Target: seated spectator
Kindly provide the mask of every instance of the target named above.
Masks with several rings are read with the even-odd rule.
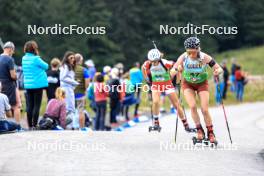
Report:
[[[44,125],[43,124],[48,120],[46,119],[51,119],[52,121],[53,122],[49,125],[51,126],[47,126],[46,129],[52,129],[59,125],[64,129],[66,128],[66,104],[65,99],[66,95],[64,90],[61,88],[57,88],[55,94],[56,98],[51,99],[48,104],[43,118],[40,122],[39,125],[41,129]]]
[[[3,132],[5,132],[17,130],[21,130],[21,126],[15,122],[8,120],[7,121],[7,117],[12,117],[11,106],[9,103],[8,97],[5,94],[1,93],[2,85],[0,81],[0,133]]]

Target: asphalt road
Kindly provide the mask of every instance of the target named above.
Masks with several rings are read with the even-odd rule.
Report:
[[[192,134],[185,133],[181,123],[179,125],[179,132],[177,138],[177,145],[174,142],[175,119],[176,115],[170,115],[162,118],[161,123],[162,129],[161,133],[155,132],[148,133],[148,128],[150,122],[139,124],[135,127],[127,129],[123,132],[99,132],[59,131],[44,131],[24,132],[4,135],[0,135],[0,176],[27,176],[31,175],[38,176],[74,176],[81,175],[85,176],[100,175],[138,175],[142,176],[149,175],[153,176],[157,175],[197,175],[212,175],[216,176],[231,175],[245,175],[264,176],[264,160],[263,156],[264,142],[264,102],[260,103],[245,104],[226,107],[234,144],[230,144],[221,107],[211,109],[214,123],[216,136],[219,143],[218,148],[214,149],[204,146],[198,146],[194,147],[192,144]]]

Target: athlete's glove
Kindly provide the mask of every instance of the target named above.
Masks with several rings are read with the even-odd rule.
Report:
[[[177,68],[172,68],[170,71],[171,78],[172,77],[174,77],[177,73],[178,72]]]
[[[183,70],[182,66],[180,64],[177,69],[179,72],[182,72]]]
[[[220,67],[216,69],[215,69],[213,73],[215,75],[213,76],[217,76],[220,75],[223,71],[224,70]]]

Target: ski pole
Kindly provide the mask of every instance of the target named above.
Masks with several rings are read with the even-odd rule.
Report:
[[[153,106],[152,99],[152,94],[151,89],[148,93],[148,98],[150,102],[150,111],[151,109],[150,113],[151,111],[151,116],[152,124],[153,126],[153,115],[152,104]],[[150,84],[149,86],[151,87]]]
[[[228,122],[226,113],[223,101],[221,92],[220,87],[219,78],[217,77],[215,77],[215,79],[217,86],[217,90],[220,95],[220,99],[222,108],[224,113],[225,120],[228,132],[230,141],[232,145],[231,131],[230,133],[229,123]]]
[[[176,121],[175,134],[175,138],[174,139],[176,145],[177,137],[178,123],[178,117],[179,119],[178,115],[179,117],[178,108],[177,110],[177,114]],[[178,90],[179,98],[181,102],[181,98],[180,93],[181,91],[179,86]]]
[[[158,49],[154,40],[152,40],[153,46],[156,48],[154,49]]]

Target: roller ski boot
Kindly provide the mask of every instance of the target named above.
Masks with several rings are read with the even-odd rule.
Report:
[[[212,126],[207,126],[207,139],[211,146],[212,147],[216,147],[218,143],[218,141],[216,139],[215,135],[213,131],[213,126],[211,125]]]
[[[193,137],[192,140],[194,145],[199,144],[203,144],[207,146],[214,147],[216,147],[218,143],[215,138],[215,137],[212,126],[208,126],[207,129],[207,138],[205,138],[205,133],[202,127],[200,126],[202,125],[198,125],[197,128],[197,137]]]
[[[159,124],[159,120],[157,117],[155,120],[154,118],[153,126],[150,126],[149,128],[149,132],[153,131],[157,131],[160,132],[161,130],[161,128]]]
[[[196,131],[197,129],[197,133],[196,137],[193,137],[192,140],[193,140],[193,144],[196,145],[198,143],[202,144],[203,142],[204,144],[205,138],[205,133],[201,125],[197,125]]]
[[[185,119],[183,120],[182,121],[183,125],[186,132],[191,133],[196,133],[197,132],[196,128],[190,128],[188,123],[186,119]]]

